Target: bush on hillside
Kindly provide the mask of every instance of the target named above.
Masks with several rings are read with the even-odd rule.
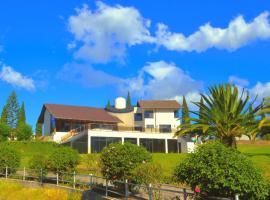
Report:
[[[128,143],[123,144],[117,143],[113,143],[103,149],[100,159],[101,161],[101,171],[104,177],[105,177],[110,180],[122,180],[129,179],[129,181],[132,177],[132,171],[139,165],[143,163],[148,162],[152,159],[151,155],[145,148],[135,145]]]
[[[76,170],[76,166],[78,165],[79,161],[79,153],[73,149],[69,147],[58,147],[60,148],[56,148],[49,157],[48,161],[48,165],[47,165],[49,170],[55,173],[60,172],[67,173],[65,172],[70,173]]]
[[[30,140],[32,136],[32,130],[31,126],[28,125],[23,123],[20,123],[16,129],[16,134],[15,132],[17,139],[17,140],[21,141],[22,140]]]
[[[150,183],[153,184],[159,184],[161,183],[163,178],[162,175],[162,169],[160,165],[156,163],[148,162],[150,163],[146,163],[142,164],[135,168],[133,172],[132,173],[132,181],[137,184],[148,186]]]
[[[91,173],[96,175],[100,174],[100,162],[99,155],[97,154],[86,154],[84,157],[83,162],[85,165],[88,173]]]
[[[0,143],[0,169],[1,173],[5,174],[6,167],[8,167],[8,173],[13,173],[17,171],[15,170],[19,167],[20,163],[20,157],[17,151],[6,143],[2,143],[1,145]]]
[[[198,149],[181,162],[175,171],[175,175],[178,181],[188,184],[194,189],[200,187],[200,195],[224,197],[233,197],[237,194],[239,194],[241,199],[258,200],[266,198],[268,192],[267,190],[267,186],[260,172],[256,169],[248,158],[236,150],[229,148],[218,142],[209,142],[198,147]]]
[[[8,138],[10,134],[11,129],[5,124],[4,123],[0,123],[0,142],[6,141]]]
[[[42,171],[42,175],[46,175],[48,172],[47,167],[48,169],[48,160],[46,156],[42,154],[37,154],[39,155],[35,155],[30,159],[29,164],[29,168],[31,169],[30,174],[34,176],[40,177],[41,175],[41,169]]]

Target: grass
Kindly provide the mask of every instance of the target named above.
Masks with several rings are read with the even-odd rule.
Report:
[[[22,185],[22,184],[10,181],[5,181],[1,180],[0,183],[0,200],[15,200],[24,199],[45,200],[79,200],[81,199],[81,195],[80,193],[68,191],[63,189],[59,189],[42,187],[37,187]]]
[[[270,177],[270,145],[254,144],[238,144],[238,150],[245,154],[251,159],[255,166],[262,170],[265,177],[269,179]],[[20,142],[9,142],[9,144],[15,148],[20,152],[21,156],[21,167],[28,167],[28,162],[31,157],[36,154],[36,155],[43,154],[48,155],[58,146],[54,143],[50,142]],[[168,177],[172,174],[174,169],[180,161],[184,159],[188,154],[172,154],[154,153],[153,156],[153,162],[161,165],[164,177]],[[91,155],[81,155],[81,162],[78,167],[78,171],[81,173],[92,173],[98,175],[102,175],[100,174],[99,159],[99,154],[93,154]]]

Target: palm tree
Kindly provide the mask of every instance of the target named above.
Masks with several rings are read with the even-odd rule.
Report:
[[[270,97],[266,98],[263,101],[263,105],[264,105],[260,113],[260,114],[264,115],[264,117],[261,121],[259,125],[260,128],[267,127],[269,127],[270,125]]]
[[[184,124],[180,125],[177,132],[176,132],[175,136],[181,136],[194,131],[200,132],[203,135],[210,135],[220,139],[222,142],[228,146],[236,148],[236,137],[240,137],[247,132],[246,131],[248,126],[251,130],[257,132],[252,127],[250,122],[256,113],[261,109],[261,105],[255,107],[250,109],[249,103],[250,97],[248,93],[243,89],[241,93],[239,93],[238,88],[229,84],[221,84],[209,88],[209,95],[201,94],[202,101],[193,103],[198,107],[198,111],[191,111],[193,117],[190,118],[191,123],[190,125]],[[256,123],[256,127],[258,127],[259,123]],[[250,104],[252,107],[253,103]]]

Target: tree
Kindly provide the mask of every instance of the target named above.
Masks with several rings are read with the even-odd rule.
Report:
[[[27,124],[20,123],[16,129],[15,133],[16,133],[17,140],[21,141],[22,140],[30,140],[33,134],[32,135],[32,130],[31,126],[30,126]]]
[[[182,111],[182,124],[185,125],[189,125],[190,123],[189,111],[188,106],[186,101],[185,96],[183,96]]]
[[[108,100],[107,103],[106,108],[110,108],[111,107],[110,100]]]
[[[202,94],[203,101],[193,103],[200,109],[197,109],[201,111],[190,111],[196,117],[191,117],[190,120],[192,122],[189,126],[181,125],[180,124],[179,129],[174,136],[179,136],[184,135],[190,132],[197,131],[201,131],[203,135],[209,136],[214,136],[219,139],[225,144],[231,147],[236,147],[236,142],[235,137],[241,137],[245,132],[247,127],[250,126],[249,122],[252,117],[259,112],[262,107],[261,104],[252,109],[251,114],[249,111],[249,103],[250,97],[248,93],[243,89],[240,95],[237,87],[229,84],[221,84],[209,88],[209,95]]]
[[[41,137],[43,135],[42,124],[38,122],[36,123],[35,136],[37,137]]]
[[[20,156],[18,152],[7,143],[1,143],[0,146],[0,172],[3,174],[5,174],[6,167],[8,167],[8,173],[13,173],[17,171],[15,170],[19,167],[20,163]]]
[[[18,124],[22,123],[25,124],[26,122],[26,118],[25,111],[24,102],[22,102],[22,104],[19,110],[18,115]]]
[[[203,199],[220,199],[216,197],[226,197],[231,198],[238,194],[241,199],[257,200],[261,199],[262,200],[267,199],[268,192],[268,188],[267,184],[263,178],[261,172],[256,169],[250,159],[235,149],[229,148],[219,142],[211,141],[197,147],[195,153],[190,154],[179,164],[174,173],[177,180],[182,183],[190,185],[193,190],[199,186],[200,191],[200,195],[204,195],[207,197]]]
[[[10,128],[15,129],[17,126],[18,122],[18,118],[19,108],[18,99],[15,91],[13,91],[9,97],[6,105],[7,119],[7,124]]]
[[[126,106],[128,108],[129,108],[133,105],[131,105],[131,101],[130,92],[128,91],[127,99]]]
[[[9,135],[10,135],[10,128],[4,123],[0,123],[0,142],[5,141],[7,140]]]
[[[254,143],[258,134],[262,132],[260,128],[259,129],[259,124],[258,120],[260,120],[255,118],[258,118],[253,111],[252,105],[249,105],[249,110],[248,115],[250,115],[247,120],[248,126],[245,126],[245,133],[244,133],[247,137],[248,135],[249,140],[253,143]]]
[[[1,115],[1,123],[6,124],[7,124],[7,107],[6,104],[3,108]]]

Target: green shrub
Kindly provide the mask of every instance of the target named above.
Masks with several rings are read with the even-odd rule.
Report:
[[[178,181],[189,184],[193,190],[197,187],[199,187],[201,192],[209,196],[229,197],[233,197],[237,194],[239,194],[241,199],[258,200],[266,198],[268,192],[266,184],[262,177],[261,173],[256,170],[249,159],[236,150],[226,147],[218,142],[209,142],[200,146],[199,146],[197,150],[181,162],[175,171],[175,175]]]
[[[144,185],[148,186],[150,183],[153,184],[160,184],[162,181],[162,169],[160,165],[155,163],[149,162],[150,163],[145,163],[138,166],[134,169],[132,177],[132,181],[133,181],[137,184]]]
[[[132,172],[138,165],[149,161],[152,159],[151,155],[145,148],[135,145],[128,143],[123,144],[117,143],[113,143],[103,149],[100,159],[101,161],[101,171],[104,177],[105,177],[110,180],[120,180],[131,179],[132,177]]]
[[[86,154],[83,160],[84,165],[85,164],[87,172],[90,173],[97,175],[100,174],[100,162],[99,155],[95,154]]]
[[[8,137],[10,134],[11,129],[5,124],[4,123],[0,123],[0,142],[5,141],[9,138]]]
[[[16,134],[17,140],[21,141],[22,140],[30,140],[32,136],[32,130],[31,126],[28,125],[23,123],[20,123],[16,129]]]
[[[5,168],[8,167],[8,172],[11,173],[16,172],[16,169],[19,167],[20,163],[20,157],[17,151],[6,143],[2,143],[1,145],[0,143],[0,171],[3,173],[5,173]]]
[[[77,164],[78,166],[79,160],[79,156],[78,152],[73,149],[69,147],[58,147],[60,148],[56,148],[49,157],[48,162],[48,169],[53,172],[55,173],[58,172],[65,172],[69,173],[75,171]]]
[[[262,139],[265,140],[270,140],[270,133],[268,134],[263,135]]]
[[[41,169],[42,171],[42,175],[47,175],[48,171],[47,169],[48,167],[48,159],[45,155],[41,154],[37,155],[34,155],[29,161],[29,167],[31,171],[29,173],[34,176],[39,176],[37,177],[41,176]]]

